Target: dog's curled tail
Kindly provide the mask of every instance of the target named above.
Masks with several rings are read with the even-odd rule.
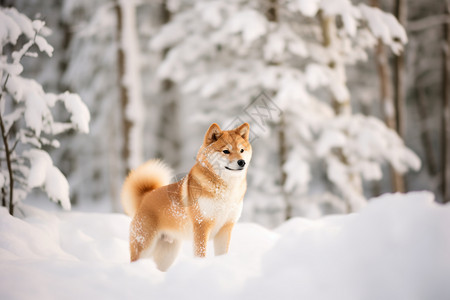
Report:
[[[121,200],[125,213],[130,216],[134,216],[141,203],[143,197],[146,193],[158,188],[169,184],[172,177],[172,169],[159,160],[155,159],[147,162],[130,172],[123,184],[121,195]]]

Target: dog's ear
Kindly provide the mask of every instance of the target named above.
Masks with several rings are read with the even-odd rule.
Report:
[[[249,125],[248,123],[244,123],[235,129],[235,132],[241,136],[243,138],[248,141],[249,137],[250,130],[249,129]]]
[[[209,128],[207,132],[206,133],[204,140],[204,145],[208,145],[218,140],[222,134],[222,130],[220,128],[216,123],[213,123]]]

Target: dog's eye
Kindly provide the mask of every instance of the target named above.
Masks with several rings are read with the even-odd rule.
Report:
[[[244,149],[242,149],[241,148],[240,153],[243,153],[244,151]]]
[[[228,150],[223,150],[223,153],[228,154],[230,154],[230,151]]]

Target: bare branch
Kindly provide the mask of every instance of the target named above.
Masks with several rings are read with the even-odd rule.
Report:
[[[14,151],[20,140],[21,139],[17,139],[14,144],[11,148],[10,150],[10,154],[12,154]]]
[[[450,23],[450,16],[446,15],[437,15],[435,16],[431,16],[427,17],[417,20],[412,21],[408,21],[407,27],[407,31],[412,32],[425,30],[430,28],[448,23]]]

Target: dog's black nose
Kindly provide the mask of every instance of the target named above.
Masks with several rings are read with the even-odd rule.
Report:
[[[246,163],[245,161],[241,159],[242,160],[238,160],[237,163],[240,167],[244,167]]]

